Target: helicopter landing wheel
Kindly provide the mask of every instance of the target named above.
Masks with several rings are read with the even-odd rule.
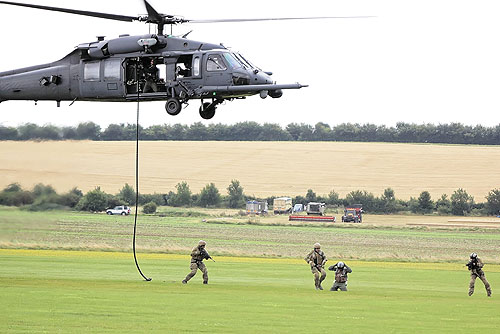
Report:
[[[215,106],[211,106],[210,108],[211,103],[205,102],[207,103],[203,103],[203,104],[199,109],[200,116],[204,119],[209,120],[207,119],[212,119],[214,116],[216,111],[216,107]]]
[[[179,114],[182,108],[182,106],[178,99],[174,98],[169,98],[171,99],[168,99],[165,105],[166,112],[170,115],[174,116]]]

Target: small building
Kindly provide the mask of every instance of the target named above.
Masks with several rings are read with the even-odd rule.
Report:
[[[246,206],[246,213],[249,214],[258,214],[256,215],[263,214],[267,214],[268,212],[268,203],[265,201],[247,201]]]

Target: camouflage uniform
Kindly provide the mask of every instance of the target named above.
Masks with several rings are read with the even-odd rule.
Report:
[[[319,244],[314,244],[315,248],[303,259],[311,266],[311,271],[314,275],[315,286],[317,290],[323,290],[321,285],[322,281],[326,278],[326,272],[323,267],[327,261],[327,258],[323,251],[320,250]]]
[[[480,258],[471,256],[471,261],[475,261],[476,265],[472,267],[468,267],[471,272],[471,277],[469,285],[469,296],[471,296],[474,292],[474,287],[476,278],[480,278],[484,285],[487,293],[487,297],[491,297],[491,289],[490,285],[485,276],[485,274],[483,270],[482,269],[484,265]]]
[[[330,290],[331,291],[338,291],[339,288],[342,291],[347,291],[347,287],[348,273],[352,273],[352,269],[350,268],[342,262],[338,262],[338,263],[328,268],[331,271],[335,271],[335,279],[333,285]]]
[[[208,259],[209,257],[208,253],[206,252],[204,248],[206,244],[204,241],[200,241],[198,245],[193,249],[191,253],[191,258],[192,256],[190,267],[191,271],[181,283],[186,284],[190,279],[196,275],[198,268],[203,274],[203,284],[208,284],[208,271],[203,261],[204,259]]]

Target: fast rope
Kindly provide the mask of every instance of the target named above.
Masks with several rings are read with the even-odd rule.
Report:
[[[141,270],[138,263],[136,253],[136,232],[138,212],[139,190],[139,122],[140,100],[140,88],[138,74],[138,64],[141,58],[137,58],[137,61],[135,67],[135,76],[137,83],[137,108],[136,131],[136,150],[135,173],[135,184],[136,188],[135,205],[134,225],[133,240],[133,251],[135,263],[138,270],[141,276],[147,281],[151,281],[152,279],[145,276]]]

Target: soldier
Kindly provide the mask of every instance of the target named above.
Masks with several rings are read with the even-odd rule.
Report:
[[[478,257],[476,253],[471,253],[469,262],[466,265],[471,273],[471,278],[469,286],[469,297],[474,293],[474,287],[476,278],[479,277],[484,284],[488,297],[491,297],[491,289],[490,285],[485,276],[485,274],[482,269],[484,265],[480,258]]]
[[[311,266],[311,270],[314,275],[315,280],[315,284],[316,290],[323,290],[323,287],[321,285],[322,281],[326,278],[326,271],[324,270],[324,266],[327,261],[327,259],[323,251],[320,250],[321,247],[319,243],[314,243],[314,249],[304,258],[307,263]]]
[[[347,287],[348,273],[352,273],[352,269],[342,262],[338,262],[338,263],[328,268],[331,271],[335,271],[335,279],[332,287],[331,287],[330,291],[338,291],[339,288],[342,291],[347,291]]]
[[[192,250],[191,255],[192,258],[190,267],[191,271],[181,283],[186,284],[196,274],[198,269],[203,273],[203,284],[208,284],[208,272],[206,267],[202,260],[207,259],[211,258],[205,249],[206,241],[200,240],[197,246]]]
[[[156,65],[155,59],[151,57],[150,63],[146,65],[144,71],[144,75],[146,82],[144,86],[143,92],[145,93],[150,92],[158,92],[158,87],[157,83],[159,75],[159,71]]]

